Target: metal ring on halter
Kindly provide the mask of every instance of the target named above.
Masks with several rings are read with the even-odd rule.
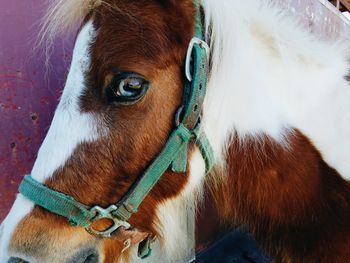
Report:
[[[192,53],[194,45],[197,44],[206,51],[208,57],[209,59],[209,54],[210,50],[208,44],[204,41],[197,37],[193,37],[190,42],[188,47],[185,64],[185,70],[186,78],[191,82],[193,78],[192,79],[191,69],[191,65]]]
[[[183,112],[184,107],[183,105],[179,107],[176,112],[175,117],[175,123],[176,127],[180,127],[179,126],[181,123],[181,116]]]
[[[119,219],[115,216],[112,213],[117,210],[117,206],[113,205],[112,205],[105,209],[98,206],[93,207],[90,211],[94,212],[97,215],[91,220],[91,224],[99,220],[104,219],[109,219],[113,221],[113,225],[112,225],[103,231],[99,231],[95,230],[91,227],[91,225],[86,228],[86,231],[91,234],[98,237],[106,238],[111,237],[112,233],[122,226],[128,229],[130,228],[130,224],[127,222]]]

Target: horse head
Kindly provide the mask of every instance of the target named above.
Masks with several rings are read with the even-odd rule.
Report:
[[[42,201],[28,201],[28,195],[19,195],[6,221],[3,242],[7,242],[4,254],[11,258],[9,262],[24,260],[30,262],[103,262],[114,262],[119,259],[127,259],[133,247],[140,244],[147,249],[148,243],[164,235],[164,228],[177,228],[176,222],[166,224],[162,218],[171,216],[172,211],[165,207],[168,200],[176,200],[193,193],[201,181],[191,177],[191,169],[197,169],[204,173],[205,166],[201,156],[195,153],[194,140],[189,140],[194,133],[189,133],[184,145],[176,146],[184,131],[171,135],[173,131],[182,127],[186,131],[197,129],[199,119],[187,121],[188,129],[180,123],[186,113],[183,108],[184,81],[185,77],[184,68],[186,58],[190,68],[193,45],[199,45],[192,42],[188,55],[189,45],[195,33],[195,14],[201,16],[193,1],[112,1],[88,3],[81,0],[77,10],[61,9],[70,3],[58,2],[49,18],[51,27],[60,22],[54,19],[59,12],[84,12],[83,22],[76,39],[71,66],[61,98],[48,133],[40,149],[31,174],[23,184],[21,192],[36,185],[30,192]],[[116,208],[113,204],[134,193],[127,194],[151,164],[156,167],[152,170],[162,169],[160,181],[148,189],[141,182],[137,192],[144,191],[138,207],[122,206],[124,213],[131,213],[127,218],[112,215]],[[76,212],[67,208],[67,203],[72,201],[93,215],[84,224],[71,218]],[[177,154],[174,147],[184,155],[178,160],[171,160],[179,169],[167,169],[170,165],[152,163],[163,149],[170,159]],[[194,109],[200,117],[201,105],[195,104]],[[108,210],[108,216],[100,216]],[[207,50],[203,48],[203,54],[207,55]],[[166,144],[173,144],[164,150]],[[172,135],[174,143],[169,141]],[[146,184],[155,178],[148,179]]]

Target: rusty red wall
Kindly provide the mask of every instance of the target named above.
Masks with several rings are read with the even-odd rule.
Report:
[[[71,40],[66,42],[62,40],[57,40],[52,59],[53,67],[49,72],[43,64],[44,58],[42,51],[34,52],[33,48],[38,34],[39,20],[43,13],[47,1],[27,0],[0,0],[0,223],[8,211],[14,199],[18,184],[23,175],[31,170],[38,149],[50,124],[53,112],[57,104],[66,71],[69,64],[72,45]]]

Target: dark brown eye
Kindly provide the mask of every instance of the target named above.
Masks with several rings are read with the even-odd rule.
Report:
[[[107,98],[109,102],[118,102],[127,104],[131,104],[136,102],[143,97],[146,93],[149,86],[149,82],[145,80],[142,76],[134,73],[123,73],[117,75],[113,77],[111,81],[107,87],[106,92]]]

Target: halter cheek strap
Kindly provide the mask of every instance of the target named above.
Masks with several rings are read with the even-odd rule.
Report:
[[[214,164],[213,152],[208,140],[202,128],[201,121],[201,116],[206,90],[209,71],[209,47],[203,40],[202,25],[199,2],[195,0],[196,9],[195,36],[190,42],[186,58],[185,69],[186,76],[182,104],[175,117],[176,126],[170,135],[164,148],[146,170],[131,187],[122,199],[117,203],[105,208],[97,206],[91,208],[77,201],[72,197],[63,193],[51,189],[35,180],[29,175],[25,176],[19,187],[19,191],[25,196],[36,204],[48,210],[53,213],[67,218],[71,225],[84,227],[90,233],[96,236],[104,238],[109,237],[117,230],[121,227],[127,229],[131,228],[128,222],[133,213],[137,212],[139,207],[148,194],[166,171],[170,168],[173,172],[182,173],[187,172],[187,166],[189,145],[192,140],[198,147],[205,161],[206,167],[206,173],[210,171]],[[139,244],[139,255],[142,259],[150,254],[151,236]],[[94,222],[107,218],[114,222],[110,227],[102,231],[95,230],[91,226]]]

